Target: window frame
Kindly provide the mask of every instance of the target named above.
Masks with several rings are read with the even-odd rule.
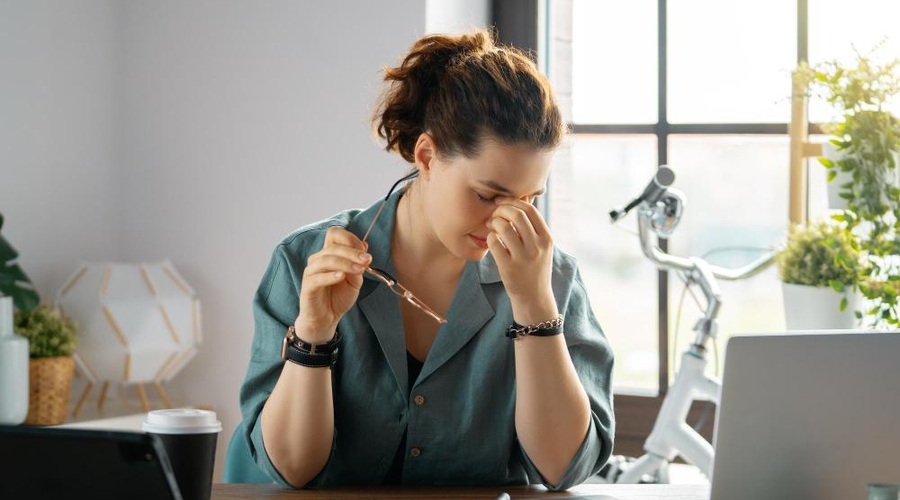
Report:
[[[567,124],[572,135],[603,134],[631,134],[652,135],[657,138],[657,158],[660,165],[667,164],[669,155],[669,137],[673,135],[787,135],[789,123],[691,123],[687,124],[669,123],[667,114],[668,94],[667,70],[668,58],[666,47],[668,17],[667,12],[668,0],[657,0],[657,30],[659,35],[657,45],[658,75],[657,124]],[[499,40],[533,53],[546,70],[547,49],[552,19],[550,13],[552,0],[492,0],[492,18]],[[665,396],[669,385],[669,296],[667,271],[658,271],[657,280],[659,388],[658,397]],[[797,0],[797,62],[806,61],[808,56],[808,0]],[[810,124],[809,134],[823,134],[822,127],[818,124]],[[668,241],[663,239],[659,243],[662,250],[667,251]]]
[[[787,135],[789,123],[706,123],[674,124],[668,122],[667,76],[668,58],[666,47],[668,17],[667,12],[668,0],[657,0],[658,64],[658,85],[657,124],[568,124],[571,134],[639,134],[656,136],[658,164],[667,164],[669,155],[669,137],[675,135]],[[616,395],[617,437],[617,453],[636,456],[642,454],[643,442],[649,434],[671,381],[669,377],[669,350],[670,346],[669,311],[670,292],[668,271],[659,270],[657,274],[658,342],[658,391],[656,396]],[[548,65],[553,0],[492,0],[492,18],[499,40],[533,53],[537,61],[546,72]],[[797,14],[797,63],[808,60],[808,0],[796,0]],[[711,441],[715,410],[714,405],[695,402],[687,420],[698,422],[698,431]],[[809,134],[823,134],[821,124],[809,124]],[[660,249],[667,251],[669,242],[660,239]]]

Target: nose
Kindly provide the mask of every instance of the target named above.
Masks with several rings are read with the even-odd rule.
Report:
[[[488,225],[493,218],[494,214],[498,207],[498,205],[494,202],[483,205],[482,212],[481,211],[482,225],[483,225],[489,228],[492,226]]]

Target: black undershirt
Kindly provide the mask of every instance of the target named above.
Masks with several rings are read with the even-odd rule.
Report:
[[[405,430],[396,453],[391,466],[383,481],[384,484],[401,484],[403,465],[406,453],[407,432]],[[417,379],[423,367],[424,363],[416,358],[407,350],[408,389],[410,392]],[[407,398],[410,396],[408,391]]]

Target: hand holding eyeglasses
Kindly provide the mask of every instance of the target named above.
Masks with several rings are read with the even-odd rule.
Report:
[[[513,307],[514,315],[524,315],[533,310],[537,318],[517,317],[515,321],[541,321],[556,314],[556,307],[551,285],[553,242],[549,229],[538,210],[533,204],[510,197],[499,197],[495,200],[497,208],[486,225],[492,232],[488,234],[487,243],[494,258]]]
[[[296,332],[304,341],[314,343],[326,342],[333,336],[339,320],[353,305],[356,301],[363,283],[363,273],[371,261],[371,256],[366,251],[367,245],[354,234],[340,227],[331,227],[327,233],[322,250],[310,256],[303,274],[300,295],[300,314],[295,325]]]

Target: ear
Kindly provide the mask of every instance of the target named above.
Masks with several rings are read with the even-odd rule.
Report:
[[[436,146],[433,138],[430,134],[422,132],[418,138],[414,150],[414,156],[415,164],[419,172],[419,176],[426,179],[429,177],[432,166],[432,162],[437,154]]]

